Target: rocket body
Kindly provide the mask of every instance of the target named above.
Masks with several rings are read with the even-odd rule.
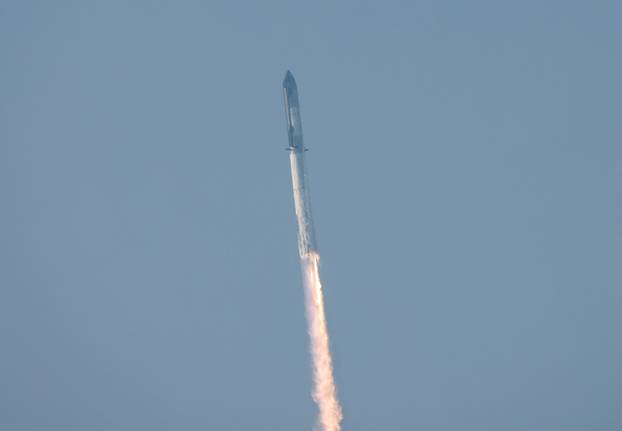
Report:
[[[317,251],[312,215],[308,182],[305,167],[304,154],[306,150],[304,146],[297,86],[293,75],[288,70],[283,82],[284,98],[289,144],[287,149],[290,153],[290,162],[296,218],[297,218],[299,255],[304,258]]]

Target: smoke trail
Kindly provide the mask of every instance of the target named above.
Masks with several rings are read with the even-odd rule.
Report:
[[[319,274],[319,255],[315,252],[311,251],[301,258],[306,304],[306,310],[309,330],[314,386],[312,395],[319,409],[319,417],[318,422],[322,431],[339,431],[341,427],[342,411],[337,397],[336,388],[333,375],[332,362],[329,343],[329,337],[325,317],[322,287]]]

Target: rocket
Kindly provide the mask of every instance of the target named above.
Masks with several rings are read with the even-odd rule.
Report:
[[[298,227],[298,238],[299,254],[301,258],[306,258],[312,253],[317,252],[317,248],[312,217],[309,189],[305,166],[304,154],[307,150],[304,146],[297,84],[291,72],[288,70],[283,81],[284,101],[289,145],[287,149],[289,152],[295,210]]]
[[[298,227],[298,244],[304,289],[311,352],[314,387],[312,394],[319,410],[318,428],[327,431],[339,431],[342,414],[336,391],[336,385],[334,380],[322,288],[319,272],[319,255],[315,238],[308,182],[305,166],[305,156],[299,100],[296,82],[291,72],[288,70],[283,81],[284,101],[289,145],[287,149],[289,153],[295,210]]]

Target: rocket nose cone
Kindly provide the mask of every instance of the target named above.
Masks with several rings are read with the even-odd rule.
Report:
[[[296,83],[294,78],[293,75],[290,70],[287,70],[283,82],[283,86],[287,88],[291,88],[296,86]]]

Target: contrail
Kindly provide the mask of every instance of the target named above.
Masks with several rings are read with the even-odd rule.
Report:
[[[322,288],[319,272],[319,256],[315,240],[308,185],[304,164],[304,149],[297,88],[293,75],[288,71],[283,82],[288,131],[290,158],[295,210],[298,226],[298,243],[305,294],[306,312],[309,330],[314,387],[312,396],[319,409],[318,425],[322,431],[337,431],[341,429],[342,412],[337,396],[336,386],[334,381],[328,331],[326,321]]]

